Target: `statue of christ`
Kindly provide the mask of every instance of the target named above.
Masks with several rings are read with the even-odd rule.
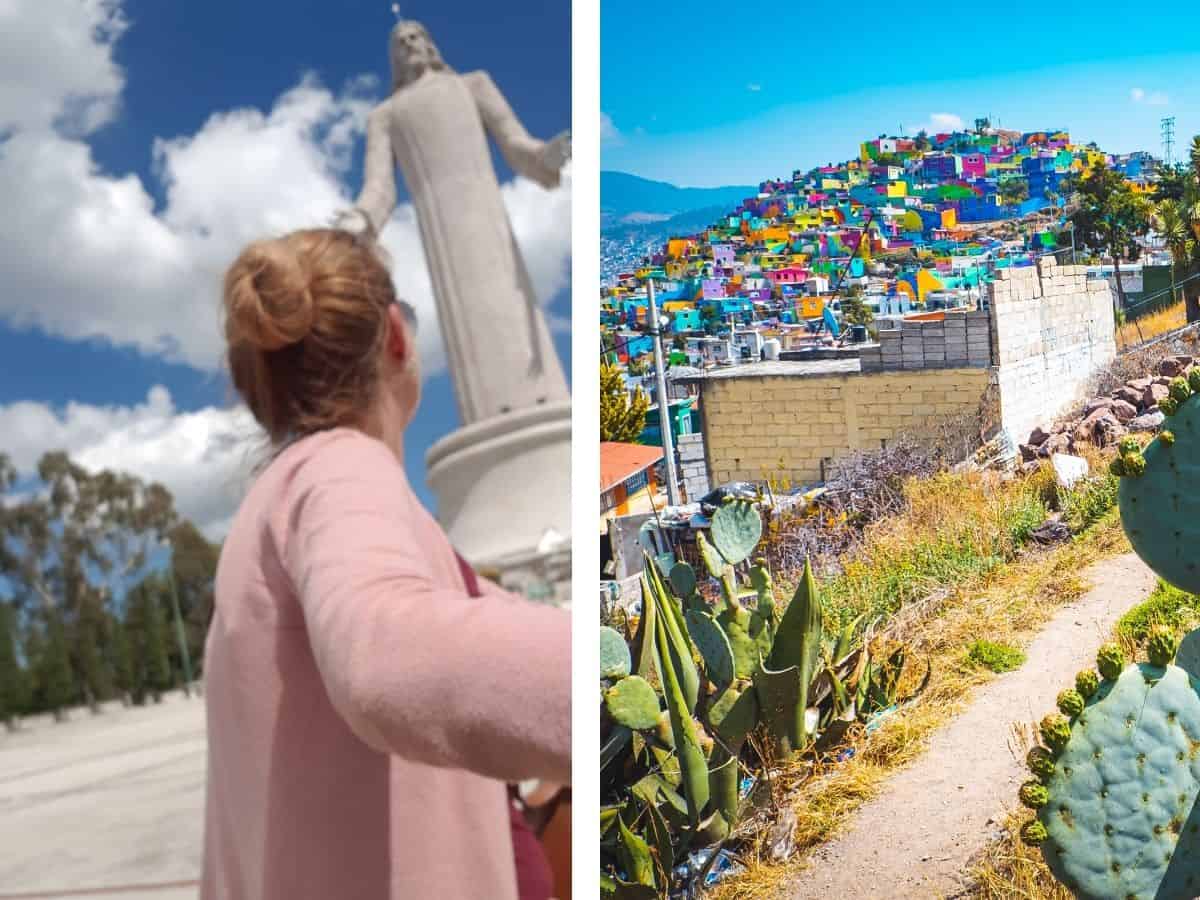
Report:
[[[488,145],[490,134],[512,170],[548,188],[556,186],[571,151],[566,133],[546,143],[530,136],[486,71],[457,74],[446,65],[423,24],[403,20],[394,27],[389,44],[394,86],[391,95],[370,113],[363,186],[354,209],[339,217],[339,225],[378,237],[396,206],[395,168],[399,168],[415,208],[460,413],[464,426],[536,405],[570,401],[566,381],[503,204]]]

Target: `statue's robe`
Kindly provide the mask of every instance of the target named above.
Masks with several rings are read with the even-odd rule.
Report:
[[[395,167],[399,168],[415,208],[461,417],[465,425],[522,408],[570,400],[567,383],[504,207],[488,144],[489,132],[513,170],[548,185],[555,182],[558,173],[546,172],[539,153],[543,145],[529,136],[487,74],[431,71],[400,89],[373,111],[369,122],[365,182],[358,204],[380,232],[395,206]]]

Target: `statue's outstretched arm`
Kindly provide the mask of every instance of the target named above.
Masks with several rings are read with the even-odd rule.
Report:
[[[369,116],[366,138],[366,152],[364,164],[364,184],[355,206],[368,217],[375,235],[381,233],[396,205],[397,194],[395,178],[395,162],[392,150],[388,115],[385,107],[377,107]]]
[[[564,152],[557,144],[553,145],[530,136],[488,73],[480,71],[465,76],[473,94],[484,125],[498,145],[505,160],[514,171],[537,182],[548,189],[559,185]]]

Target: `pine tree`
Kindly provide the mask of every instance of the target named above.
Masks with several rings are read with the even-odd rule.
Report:
[[[650,406],[649,397],[639,388],[631,398],[626,390],[618,367],[601,363],[600,378],[600,419],[601,441],[634,442],[644,429],[646,414]]]

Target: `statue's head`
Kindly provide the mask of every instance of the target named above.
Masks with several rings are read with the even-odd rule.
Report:
[[[392,29],[390,41],[390,55],[393,79],[393,91],[413,81],[429,70],[444,70],[448,68],[424,25],[416,21],[402,20]]]

